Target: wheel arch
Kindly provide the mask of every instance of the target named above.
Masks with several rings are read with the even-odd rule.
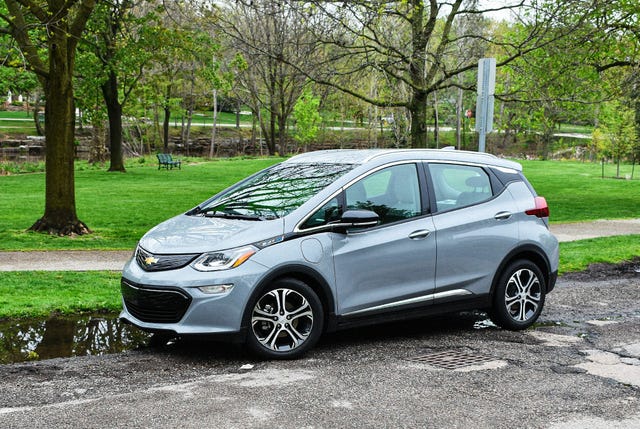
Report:
[[[530,261],[537,265],[544,277],[545,283],[545,294],[549,292],[552,288],[553,274],[550,267],[551,267],[550,262],[542,249],[535,245],[531,244],[526,244],[528,245],[521,246],[511,251],[502,261],[495,273],[492,281],[491,290],[491,302],[493,302],[496,287],[501,276],[506,268],[513,262],[517,260],[522,259]]]
[[[325,322],[323,329],[325,332],[335,330],[335,300],[333,294],[329,285],[322,275],[312,268],[304,265],[287,265],[276,269],[272,271],[259,281],[246,304],[243,314],[242,323],[242,331],[246,332],[249,326],[249,322],[251,310],[251,305],[269,284],[280,279],[287,278],[295,279],[306,284],[316,293],[322,304]]]

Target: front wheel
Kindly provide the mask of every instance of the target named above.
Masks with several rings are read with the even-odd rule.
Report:
[[[250,305],[249,314],[249,330],[247,338],[247,347],[258,356],[270,359],[290,359],[297,358],[314,346],[320,336],[323,327],[324,319],[322,305],[317,295],[307,284],[295,279],[279,279],[262,291]]]
[[[544,277],[536,264],[526,260],[519,260],[510,264],[502,274],[496,287],[491,314],[491,318],[497,325],[510,330],[521,330],[530,327],[538,318],[544,305],[546,287]]]

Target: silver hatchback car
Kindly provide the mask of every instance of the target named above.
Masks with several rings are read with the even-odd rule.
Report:
[[[312,348],[322,333],[356,325],[473,309],[486,310],[497,325],[514,331],[532,326],[542,311],[546,294],[554,288],[558,267],[558,242],[548,229],[549,207],[526,180],[519,164],[490,155],[450,150],[329,150],[299,155],[259,172],[221,192],[187,212],[159,224],[142,237],[132,259],[124,267],[121,284],[123,299],[122,319],[142,329],[172,336],[207,335],[231,336],[244,342],[252,352],[267,358],[295,358]]]

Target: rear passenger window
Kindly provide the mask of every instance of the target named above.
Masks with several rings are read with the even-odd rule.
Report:
[[[472,205],[492,198],[493,194],[490,179],[488,175],[482,168],[473,166],[449,164],[429,164],[429,170],[435,193],[437,211],[443,211]]]

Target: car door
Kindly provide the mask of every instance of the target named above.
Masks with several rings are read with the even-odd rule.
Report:
[[[345,316],[371,314],[377,312],[402,308],[408,305],[422,305],[430,303],[434,285],[436,246],[433,221],[427,213],[429,209],[425,203],[426,187],[419,185],[422,174],[415,163],[406,163],[382,168],[353,183],[344,190],[346,209],[362,209],[373,210],[380,216],[381,224],[372,228],[349,231],[345,234],[333,233],[332,237],[337,294],[338,314]]]
[[[480,295],[488,293],[497,268],[518,241],[518,227],[515,219],[517,210],[509,192],[502,192],[492,182],[489,172],[479,166],[448,163],[430,163],[428,167],[433,197],[433,220],[437,238],[437,276],[435,290],[437,296],[456,297],[470,297],[471,294]]]

